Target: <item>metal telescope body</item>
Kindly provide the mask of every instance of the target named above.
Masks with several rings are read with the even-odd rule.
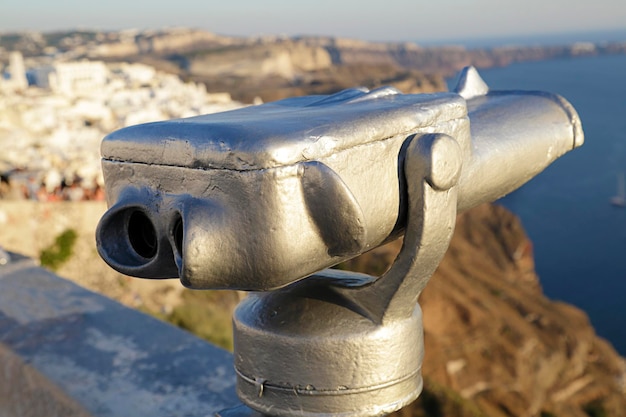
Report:
[[[238,395],[246,405],[263,414],[282,416],[380,416],[398,409],[417,398],[422,388],[423,335],[421,313],[417,299],[448,247],[458,212],[498,198],[518,188],[560,156],[583,143],[582,127],[575,111],[562,97],[544,92],[490,91],[474,68],[465,68],[454,93],[405,95],[392,88],[346,90],[334,95],[299,97],[222,113],[129,127],[110,134],[102,143],[103,167],[109,208],[96,230],[99,253],[110,266],[125,274],[147,278],[179,278],[185,286],[198,289],[230,289],[255,291],[240,304],[233,318]],[[380,277],[326,269],[404,234],[403,249],[389,270]]]

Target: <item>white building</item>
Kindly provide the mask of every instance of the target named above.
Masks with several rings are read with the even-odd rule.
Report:
[[[50,66],[41,67],[35,69],[31,72],[35,85],[41,88],[50,88],[54,93],[66,95],[71,97],[89,95],[102,89],[107,83],[109,73],[108,69],[104,63],[99,61],[78,61],[76,62],[57,62]]]
[[[193,83],[185,83],[177,76],[158,72],[154,68],[139,64],[105,64],[101,62],[80,61],[76,62],[55,62],[49,66],[37,68],[29,72],[34,82],[42,88],[29,88],[21,94],[0,94],[0,172],[17,167],[39,173],[49,191],[59,183],[59,177],[70,180],[77,176],[83,179],[83,185],[101,183],[99,145],[104,136],[114,130],[127,125],[166,119],[192,116],[237,108],[243,104],[232,101],[229,93],[207,94],[205,86]]]
[[[62,62],[54,64],[54,72],[50,74],[50,87],[54,92],[71,96],[77,96],[89,94],[102,89],[106,85],[108,76],[108,70],[104,63],[99,61],[81,61],[77,62]]]
[[[122,77],[131,85],[146,85],[155,81],[156,73],[156,68],[147,65],[136,63],[132,64],[126,63],[120,63],[114,67],[113,71]]]
[[[16,51],[10,53],[9,58],[9,64],[7,70],[8,79],[3,79],[1,71],[0,74],[0,90],[13,92],[18,91],[25,91],[28,87],[28,83],[23,57],[21,53]]]
[[[26,72],[23,57],[21,53],[16,51],[10,53],[9,64],[9,70],[11,83],[14,89],[20,91],[25,90],[28,86],[28,82],[26,76]]]

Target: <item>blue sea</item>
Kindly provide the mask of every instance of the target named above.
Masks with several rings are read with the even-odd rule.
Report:
[[[419,39],[414,42],[420,46],[433,47],[449,45],[461,45],[468,49],[480,49],[514,45],[521,46],[543,46],[568,45],[577,42],[592,42],[598,44],[602,44],[608,42],[623,42],[626,38],[626,29],[617,29],[576,32],[568,32],[545,34],[532,34],[524,36],[519,35],[478,38],[457,38],[430,40]]]
[[[537,177],[499,202],[519,216],[534,245],[537,270],[545,293],[548,297],[574,304],[587,312],[598,334],[609,340],[622,355],[626,355],[626,208],[618,208],[610,205],[610,198],[617,193],[618,176],[626,173],[626,55],[615,55],[521,63],[502,68],[485,69],[479,72],[491,89],[520,89],[549,91],[560,94],[573,104],[582,120],[586,144],[562,157]]]

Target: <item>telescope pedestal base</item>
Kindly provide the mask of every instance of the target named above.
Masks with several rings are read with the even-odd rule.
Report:
[[[379,325],[353,310],[328,289],[298,287],[273,292],[252,294],[240,304],[234,315],[235,365],[237,376],[237,392],[242,402],[263,414],[288,417],[295,416],[371,417],[386,415],[412,402],[422,390],[421,366],[423,355],[423,335],[421,309],[417,306],[410,317]]]

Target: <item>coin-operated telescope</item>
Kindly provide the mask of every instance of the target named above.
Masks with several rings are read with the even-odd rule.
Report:
[[[392,88],[346,90],[335,95],[299,97],[223,113],[134,126],[109,134],[101,145],[109,209],[100,222],[97,233],[99,253],[110,266],[125,274],[147,278],[179,277],[185,286],[198,289],[230,289],[254,291],[238,306],[233,319],[238,396],[246,405],[264,414],[280,416],[380,416],[398,409],[417,398],[422,388],[423,334],[421,312],[416,300],[448,248],[458,212],[506,195],[533,177],[561,155],[583,143],[583,133],[575,109],[559,96],[542,92],[490,91],[472,67],[464,70],[454,93],[405,95]],[[363,253],[404,234],[403,248],[389,270],[380,277],[328,269],[324,269]]]

